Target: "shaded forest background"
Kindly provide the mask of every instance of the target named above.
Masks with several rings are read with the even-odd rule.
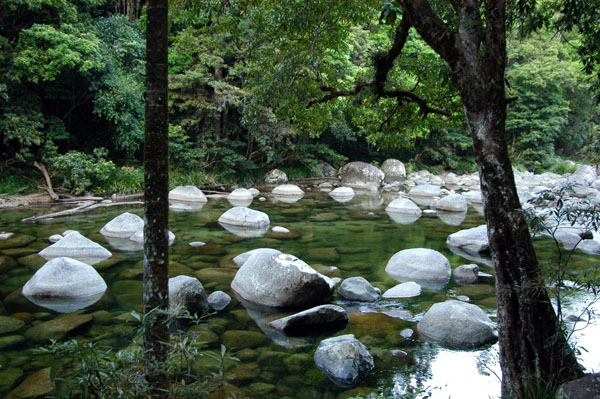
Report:
[[[407,162],[410,168],[452,169],[460,173],[476,171],[460,99],[450,77],[450,69],[413,33],[388,77],[387,85],[426,98],[448,115],[422,115],[417,104],[402,104],[395,98],[377,98],[369,90],[327,102],[313,103],[323,96],[322,87],[352,88],[358,80],[372,76],[377,55],[391,47],[395,29],[387,2],[367,1],[341,2],[333,8],[329,2],[291,2],[228,0],[170,1],[170,47],[169,51],[170,117],[169,138],[172,185],[256,181],[266,170],[276,167],[286,170],[291,178],[313,175],[320,159],[338,168],[343,162],[361,160],[377,164],[390,157]],[[141,192],[143,187],[142,152],[144,133],[145,17],[142,4],[134,1],[78,0],[3,0],[0,6],[0,193],[32,190],[42,176],[32,166],[35,161],[48,169],[54,184],[76,193]],[[590,88],[598,87],[598,76],[586,75],[580,60],[581,39],[576,30],[564,33],[548,27],[523,37],[519,24],[514,24],[509,38],[506,83],[510,100],[506,131],[512,159],[520,170],[568,172],[567,158],[597,163],[600,150],[600,109]]]

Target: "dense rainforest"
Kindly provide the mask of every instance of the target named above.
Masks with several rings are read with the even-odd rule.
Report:
[[[392,47],[396,27],[393,3],[376,1],[342,2],[332,7],[328,2],[283,2],[230,0],[170,1],[169,36],[169,144],[172,183],[204,185],[217,182],[255,180],[270,168],[280,167],[297,177],[312,175],[319,160],[337,167],[349,159],[377,163],[393,156],[414,166],[470,172],[476,168],[461,103],[449,69],[414,31],[410,32],[406,45],[387,76],[386,88],[429,100],[427,107],[392,96],[377,96],[370,90],[356,90],[355,83],[372,76],[378,55]],[[39,183],[43,170],[48,172],[53,184],[79,194],[88,191],[99,193],[143,191],[143,175],[141,166],[144,131],[145,17],[143,3],[96,0],[3,0],[0,6],[0,143],[1,193],[23,192]],[[506,86],[510,100],[506,129],[512,160],[519,168],[539,172],[544,170],[565,171],[564,157],[596,162],[600,132],[600,110],[590,89],[598,85],[597,76],[586,74],[580,53],[586,43],[576,28],[562,31],[550,24],[524,36],[521,24],[515,23],[509,35]],[[354,91],[352,96],[338,96],[342,90]]]

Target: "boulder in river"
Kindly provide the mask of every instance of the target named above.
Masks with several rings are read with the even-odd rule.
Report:
[[[443,288],[449,280],[451,272],[450,264],[447,258],[437,251],[426,248],[413,248],[400,251],[393,255],[387,263],[385,270],[391,277],[399,281],[404,282],[413,281],[426,288],[437,289]]]
[[[348,334],[340,336],[326,339],[321,341],[314,355],[314,360],[317,367],[324,371],[328,378],[335,384],[341,387],[346,388],[354,386],[360,378],[365,377],[374,367],[374,361],[366,346],[356,339],[353,334]]]
[[[496,341],[497,337],[494,332],[495,325],[483,310],[476,305],[454,300],[449,300],[444,302],[434,304],[426,313],[417,325],[417,330],[424,336],[429,339],[436,341],[445,346],[456,348],[476,348]]]
[[[331,295],[335,286],[334,282],[329,278],[317,272],[303,261],[292,255],[265,251],[255,253],[246,260],[236,274],[231,284],[231,288],[243,299],[254,304],[271,307],[292,308],[304,308],[324,303]]]

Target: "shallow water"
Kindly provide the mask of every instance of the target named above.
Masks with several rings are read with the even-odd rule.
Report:
[[[383,300],[373,304],[361,304],[333,301],[347,308],[350,318],[349,326],[335,335],[352,333],[369,348],[375,358],[375,370],[349,392],[334,385],[314,365],[312,358],[318,337],[288,339],[263,335],[261,321],[273,319],[274,315],[247,309],[236,300],[222,312],[209,318],[207,324],[216,339],[210,342],[211,349],[225,342],[243,361],[233,382],[250,397],[279,398],[283,397],[326,398],[347,397],[358,392],[383,391],[398,398],[409,387],[417,387],[431,394],[431,398],[476,398],[497,397],[499,393],[497,346],[491,345],[477,350],[453,351],[425,341],[416,333],[416,323],[433,303],[465,295],[493,317],[495,313],[495,292],[492,280],[471,286],[458,286],[452,281],[441,291],[425,290],[420,297],[407,300]],[[323,273],[325,266],[335,266],[340,270],[327,272],[333,277],[362,276],[383,291],[398,284],[383,271],[389,258],[400,250],[419,247],[435,249],[447,257],[453,269],[463,264],[473,263],[449,251],[445,243],[448,234],[485,223],[483,217],[471,208],[463,221],[441,219],[435,214],[425,214],[413,224],[402,224],[392,219],[383,209],[392,198],[359,196],[346,203],[340,203],[321,193],[312,193],[295,203],[284,203],[271,199],[260,203],[256,198],[250,207],[268,213],[272,226],[282,226],[293,231],[287,238],[270,232],[259,238],[243,238],[227,232],[215,220],[231,206],[225,199],[211,199],[202,209],[192,212],[170,212],[170,230],[177,236],[170,252],[172,276],[183,274],[194,275],[201,280],[208,293],[220,289],[230,293],[229,284],[235,273],[232,257],[248,250],[263,247],[275,248],[298,257]],[[54,312],[33,305],[19,295],[21,287],[44,262],[35,254],[50,244],[48,237],[68,229],[76,230],[114,253],[110,259],[95,266],[107,283],[109,291],[99,302],[78,313],[106,310],[116,316],[141,308],[142,251],[123,251],[110,244],[98,231],[106,222],[126,211],[141,215],[143,210],[120,207],[37,223],[18,222],[24,217],[51,212],[48,208],[1,211],[0,230],[32,236],[31,242],[21,247],[0,249],[0,254],[13,258],[18,264],[0,274],[0,315],[19,315],[27,324],[13,335],[21,335],[33,326],[56,316]],[[39,357],[32,349],[40,345],[27,341],[0,349],[0,371],[20,369],[24,376],[53,363],[46,357]],[[113,322],[77,331],[74,337],[89,340],[102,338],[103,342],[120,348],[130,343],[132,328]],[[597,320],[593,319],[586,329],[575,333],[573,338],[588,351],[582,351],[581,360],[589,370],[600,371],[599,348],[592,338],[600,333]],[[541,262],[556,256],[550,239],[535,239]],[[576,269],[599,263],[597,257],[576,254],[570,264]],[[585,293],[575,292],[566,305],[574,313],[590,298]],[[251,342],[236,342],[226,330],[253,332]],[[211,244],[202,250],[191,250],[188,242],[201,241]],[[409,311],[411,316],[393,317],[384,313],[393,310]],[[389,353],[393,348],[407,352],[407,357],[394,357]],[[415,330],[412,338],[404,338],[398,333],[407,328]],[[493,273],[488,266],[480,264],[482,272]]]

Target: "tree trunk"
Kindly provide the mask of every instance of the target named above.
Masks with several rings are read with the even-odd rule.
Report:
[[[166,322],[168,307],[168,266],[169,262],[168,233],[168,99],[167,60],[168,38],[168,0],[149,0],[147,10],[147,39],[146,96],[146,106],[144,160],[145,174],[144,201],[144,267],[143,290],[143,309],[146,316],[147,326],[144,341],[146,364],[146,377],[152,397],[168,397],[168,381],[160,366],[167,358],[169,334]]]
[[[485,29],[475,0],[450,0],[458,21],[458,32],[453,32],[433,11],[427,0],[404,0],[403,4],[411,23],[432,48],[450,65],[462,99],[479,169],[485,217],[487,223],[491,255],[496,275],[496,286],[498,302],[498,324],[503,398],[516,398],[535,397],[559,383],[582,375],[582,371],[562,332],[542,279],[529,231],[519,202],[505,137],[506,104],[504,88],[504,76],[506,52],[505,17],[505,0],[490,0],[486,2]]]

